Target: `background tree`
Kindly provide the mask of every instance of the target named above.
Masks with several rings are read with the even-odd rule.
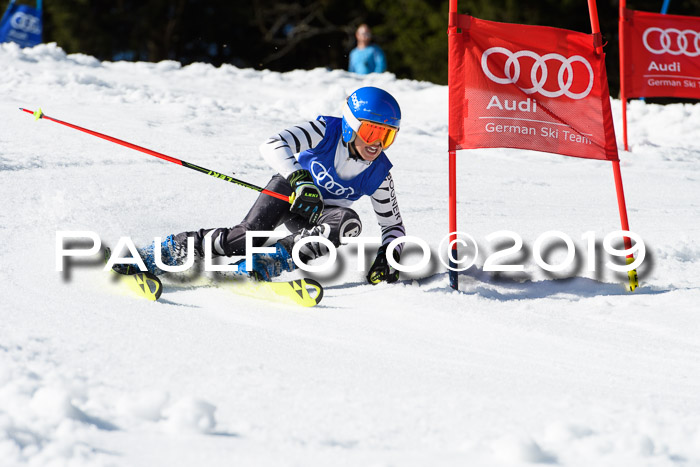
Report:
[[[448,0],[366,0],[351,2],[343,0],[166,0],[44,0],[44,42],[55,42],[68,53],[85,53],[103,60],[134,60],[147,61],[176,60],[186,64],[200,62],[285,71],[321,67],[347,70],[349,52],[355,44],[354,32],[359,23],[368,23],[372,28],[375,42],[383,48],[387,56],[389,71],[401,78],[424,80],[440,84],[447,83],[447,31]],[[459,11],[487,20],[552,26],[590,33],[587,3],[583,0],[459,0]],[[617,35],[618,0],[598,0],[601,29],[606,42],[607,64],[612,95],[617,95],[619,85]],[[700,16],[700,0],[672,0],[669,14]],[[628,0],[629,8],[648,11],[659,11],[663,0]],[[0,0],[0,10],[4,11],[10,0]],[[19,3],[33,4],[28,0],[18,0]]]

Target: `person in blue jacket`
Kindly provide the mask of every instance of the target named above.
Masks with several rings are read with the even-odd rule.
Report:
[[[292,233],[275,243],[275,254],[255,254],[253,264],[239,263],[239,270],[266,281],[296,267],[291,257],[293,246],[304,237],[319,236],[326,238],[336,247],[341,246],[341,237],[359,237],[363,224],[351,204],[365,196],[370,197],[382,235],[381,245],[367,276],[369,283],[396,282],[400,274],[387,262],[386,253],[387,244],[405,234],[391,171],[392,165],[384,151],[392,145],[400,128],[401,112],[398,103],[387,91],[374,87],[363,87],[353,92],[343,105],[342,117],[320,116],[315,120],[291,127],[271,137],[260,146],[261,156],[278,172],[268,183],[265,189],[291,196],[291,203],[263,194],[259,196],[245,218],[236,226],[229,228],[204,229],[168,236],[159,248],[163,264],[173,266],[182,265],[187,257],[188,239],[192,238],[196,257],[204,257],[205,236],[210,236],[213,256],[235,256],[246,255],[246,231],[271,231],[283,225]],[[328,249],[321,241],[305,243],[298,253],[304,264],[327,253]],[[149,271],[156,274],[164,273],[154,263],[155,244],[138,251]],[[257,236],[252,243],[255,247],[263,246],[267,239]],[[115,265],[116,272],[127,273],[133,266]],[[394,248],[394,259],[399,262],[402,244]]]
[[[361,24],[356,31],[357,46],[350,52],[349,59],[349,71],[360,74],[379,73],[386,71],[387,67],[384,53],[378,45],[371,43],[372,37],[370,28],[365,24]]]

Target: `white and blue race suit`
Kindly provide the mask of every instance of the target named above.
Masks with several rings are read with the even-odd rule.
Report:
[[[355,201],[364,196],[372,196],[389,174],[392,164],[383,152],[369,165],[358,174],[347,179],[340,176],[335,167],[335,161],[339,146],[343,147],[341,123],[342,119],[334,117],[322,116],[317,120],[326,122],[325,136],[317,145],[300,153],[297,159],[302,168],[310,172],[316,185],[320,190],[325,203],[331,200],[344,200]]]
[[[349,207],[362,196],[370,197],[381,232],[382,244],[386,245],[394,239],[406,235],[398,205],[394,181],[390,172],[392,164],[383,152],[371,163],[351,154],[349,145],[342,140],[341,119],[336,117],[320,116],[314,121],[310,121],[287,129],[270,138],[260,146],[261,156],[279,173],[271,178],[266,189],[290,196],[292,189],[287,180],[290,174],[301,169],[306,169],[311,173],[323,196],[324,211],[317,226],[310,226],[305,219],[290,213],[288,203],[266,195],[260,195],[243,220],[233,227],[205,229],[178,234],[174,237],[178,243],[185,243],[187,237],[195,237],[195,248],[201,255],[204,237],[211,233],[214,256],[236,256],[245,254],[245,237],[247,231],[273,230],[282,225],[286,226],[294,238],[301,233],[311,230],[326,237],[336,246],[340,246],[340,238],[347,236],[358,236],[363,228],[358,214]],[[311,242],[302,251],[302,255],[312,259],[324,253],[317,243]],[[258,236],[253,245],[259,246],[266,241]],[[396,249],[401,250],[402,243]]]

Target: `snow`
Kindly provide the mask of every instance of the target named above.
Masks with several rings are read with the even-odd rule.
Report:
[[[235,225],[258,194],[44,120],[37,121],[17,108],[42,109],[49,116],[113,136],[263,186],[272,173],[257,153],[258,144],[277,131],[320,114],[339,114],[343,98],[363,84],[384,87],[402,103],[403,126],[395,144],[389,151],[401,210],[408,232],[428,242],[435,256],[447,229],[447,88],[388,75],[361,76],[321,69],[280,73],[201,64],[102,62],[86,55],[67,55],[53,43],[26,49],[3,43],[0,47],[0,272],[0,463],[4,466],[225,466],[347,466],[502,465],[631,466],[700,465],[700,222],[700,104],[655,105],[633,100],[629,108],[631,152],[620,151],[621,165],[631,229],[644,239],[648,255],[639,270],[641,288],[632,294],[624,290],[626,276],[607,270],[602,238],[620,227],[611,163],[514,150],[463,151],[458,154],[459,229],[474,236],[482,252],[475,267],[460,275],[460,292],[449,289],[445,269],[435,261],[398,284],[366,285],[352,246],[339,250],[339,267],[314,276],[326,286],[322,304],[309,310],[242,297],[218,288],[172,288],[156,304],[116,293],[103,278],[99,257],[56,272],[56,231],[94,231],[109,246],[125,235],[141,246],[156,237],[196,228]],[[535,240],[550,229],[567,233],[576,244],[576,264],[562,273],[546,274],[531,258]],[[498,246],[485,237],[505,229],[523,237],[524,250],[503,260],[525,264],[525,273],[484,273],[484,258]],[[364,222],[364,236],[380,235],[368,199],[354,204]],[[585,233],[593,231],[597,240],[596,272],[587,271]],[[612,101],[619,144],[621,148],[620,101]],[[555,247],[547,261],[557,263],[566,252]],[[419,254],[406,254],[407,264],[418,261]]]

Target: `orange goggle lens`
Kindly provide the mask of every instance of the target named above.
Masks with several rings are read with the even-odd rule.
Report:
[[[378,140],[382,143],[384,149],[388,148],[394,141],[398,130],[397,128],[366,121],[361,121],[361,123],[357,133],[365,143],[372,144]]]

